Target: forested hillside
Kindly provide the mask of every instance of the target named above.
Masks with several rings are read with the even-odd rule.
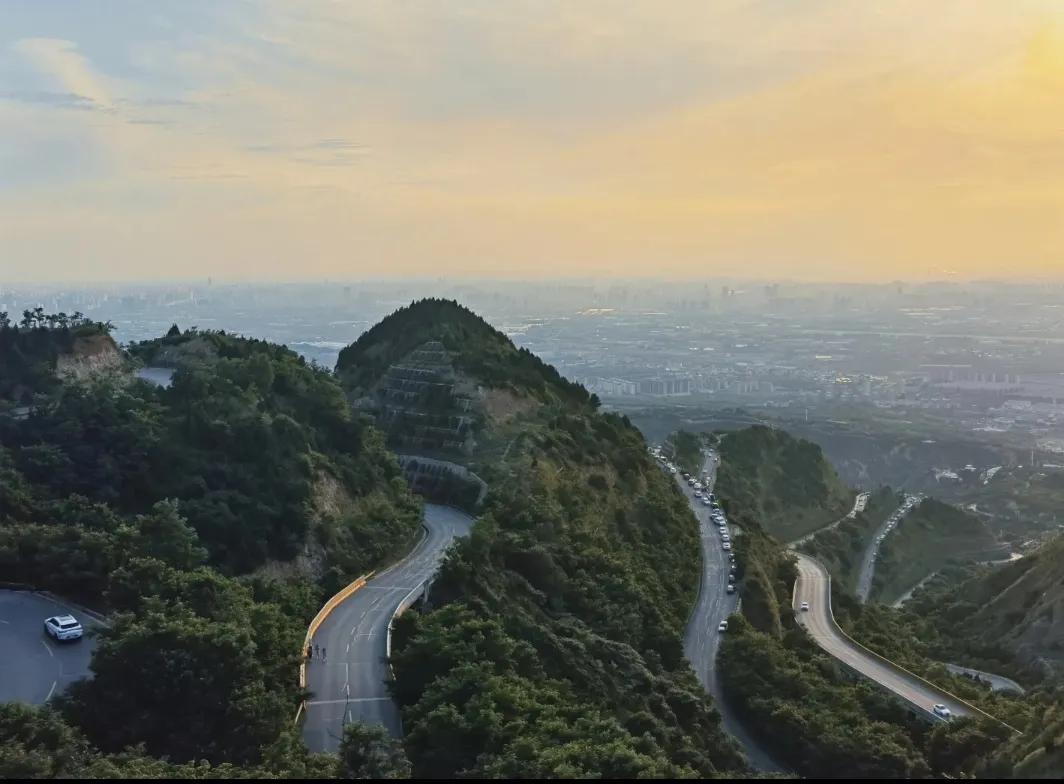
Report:
[[[785,543],[841,518],[853,507],[853,493],[844,486],[818,445],[794,437],[783,431],[760,425],[720,435],[719,449],[721,460],[717,483],[720,495],[736,508],[754,516],[769,534]]]
[[[382,373],[390,357],[410,345],[468,335],[471,341],[451,343],[463,356],[457,362],[487,387],[503,384],[519,403],[516,414],[496,423],[486,445],[468,461],[492,486],[485,509],[469,540],[456,545],[432,588],[430,609],[404,615],[394,640],[395,692],[404,710],[405,745],[416,776],[595,776],[612,777],[704,775],[741,768],[741,761],[683,656],[680,635],[697,587],[699,560],[697,526],[680,492],[649,458],[643,438],[623,417],[599,414],[583,389],[558,381],[555,371],[515,349],[507,339],[452,303],[417,303],[388,318],[340,359],[343,366],[358,356],[376,357]],[[373,376],[359,371],[357,383],[373,385]],[[386,342],[376,347],[374,334]]]
[[[1058,536],[1031,554],[1011,563],[993,568],[970,569],[934,590],[916,592],[910,604],[914,611],[933,619],[950,633],[962,639],[971,640],[973,649],[994,651],[999,660],[1012,661],[1032,671],[1058,675],[1064,674],[1064,541],[1064,536]]]
[[[935,776],[963,777],[995,771],[1000,776],[1047,769],[1054,754],[1034,755],[1040,762],[1013,768],[1020,747],[1030,752],[1031,745],[1011,740],[1012,732],[995,721],[961,719],[933,726],[914,718],[907,707],[864,678],[855,678],[841,663],[824,653],[794,621],[791,605],[795,573],[791,556],[780,541],[766,532],[754,514],[730,492],[750,493],[749,485],[718,482],[717,493],[730,509],[733,526],[742,532],[734,537],[743,599],[741,618],[733,618],[721,647],[719,664],[724,692],[749,729],[800,775],[817,778],[864,777],[901,778]],[[967,645],[954,626],[876,604],[863,606],[833,581],[832,606],[835,616],[849,633],[883,655],[931,679],[1014,726],[1030,731],[1042,709],[1057,727],[1045,695],[1039,692],[1037,708],[948,673],[942,661],[971,661],[959,654]],[[866,512],[807,542],[841,574],[851,576],[868,534],[896,506],[896,494],[885,488],[871,497]],[[740,431],[725,438],[750,445],[761,443],[766,434]],[[821,464],[813,470],[821,477],[830,469]],[[760,449],[761,454],[779,454],[771,449]]]
[[[0,312],[0,411],[6,406],[18,406],[31,404],[34,396],[49,393],[61,384],[61,360],[85,361],[89,367],[94,357],[106,356],[108,360],[118,360],[119,352],[109,333],[110,325],[87,320],[82,314],[47,314],[40,308],[24,311],[21,321],[14,322],[6,312]]]
[[[354,398],[362,394],[382,378],[389,366],[429,340],[439,341],[450,353],[456,367],[486,387],[508,389],[546,402],[557,400],[579,405],[588,402],[591,397],[584,388],[565,379],[552,367],[527,350],[518,348],[504,335],[470,310],[451,300],[424,299],[399,310],[367,331],[355,342],[340,352],[336,369],[342,382]]]
[[[1008,548],[1001,545],[983,520],[955,507],[933,499],[926,499],[899,521],[897,528],[886,537],[879,550],[870,598],[889,605],[928,576],[950,564],[1000,559],[1008,557]]]
[[[307,552],[317,559],[320,574],[330,573],[334,585],[391,552],[401,552],[417,528],[418,509],[403,485],[398,468],[373,429],[351,416],[340,388],[327,372],[310,367],[296,354],[278,346],[216,334],[209,337],[222,348],[215,362],[178,371],[170,388],[107,379],[68,386],[24,419],[0,419],[0,438],[6,456],[0,459],[27,486],[38,507],[30,522],[63,517],[52,508],[64,504],[103,504],[118,516],[148,511],[157,500],[174,499],[209,553],[211,563],[230,573],[246,573],[272,560],[290,560]],[[15,565],[27,579],[42,580],[54,570],[28,558]],[[55,586],[101,594],[103,585]],[[370,521],[391,519],[385,528],[372,532]],[[82,525],[70,536],[88,535]],[[183,340],[203,340],[202,336],[188,334]],[[115,526],[98,524],[93,533]],[[70,580],[61,574],[46,579]]]
[[[0,415],[0,573],[4,580],[52,590],[112,613],[112,625],[102,631],[91,666],[94,678],[74,686],[59,704],[67,729],[54,714],[5,708],[0,715],[0,771],[5,775],[135,775],[139,773],[252,775],[336,773],[337,762],[310,760],[290,723],[301,696],[295,677],[307,621],[335,587],[412,545],[421,515],[379,433],[352,416],[340,387],[329,372],[309,366],[296,354],[280,347],[221,334],[177,333],[164,340],[170,349],[194,341],[214,346],[213,360],[181,367],[166,390],[123,374],[42,383],[30,390],[35,404],[25,415]],[[51,343],[43,342],[36,360],[49,357]],[[174,767],[199,761],[224,767]],[[139,744],[142,750],[126,755],[124,749]]]

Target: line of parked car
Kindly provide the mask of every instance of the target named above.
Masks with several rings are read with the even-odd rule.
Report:
[[[895,529],[900,523],[903,517],[908,514],[911,510],[923,500],[923,494],[907,496],[901,507],[895,510],[887,520],[887,524],[883,533],[877,536],[876,541],[876,549],[878,552],[878,546],[882,544],[889,532]]]
[[[736,559],[725,515],[711,489],[711,478],[709,474],[704,474],[700,477],[681,471],[663,454],[660,446],[655,446],[648,449],[667,473],[675,474],[680,473],[681,477],[693,491],[694,498],[710,509],[710,519],[718,529],[721,539],[721,548],[728,554],[729,564],[728,582],[726,592],[731,595],[737,593],[736,578]],[[718,632],[725,632],[729,626],[727,620],[722,620],[718,626]]]

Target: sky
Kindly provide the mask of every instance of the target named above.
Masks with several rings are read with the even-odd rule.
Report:
[[[554,2],[547,0],[343,0],[181,0],[0,0],[0,282],[198,278],[267,280],[446,276],[703,278],[723,275],[782,280],[852,281],[1064,277],[1064,2],[1055,0],[898,0],[649,0]]]

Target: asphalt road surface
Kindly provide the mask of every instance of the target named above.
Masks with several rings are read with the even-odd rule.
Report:
[[[702,575],[699,595],[685,630],[684,643],[685,654],[702,685],[713,698],[715,706],[721,715],[723,728],[739,743],[752,767],[762,772],[784,772],[745,729],[724,701],[716,665],[716,659],[722,633],[718,631],[718,624],[737,610],[738,593],[729,595],[726,591],[730,564],[726,553],[721,547],[720,533],[710,518],[710,509],[694,496],[694,490],[677,474],[680,487],[686,496],[699,523],[702,547]],[[710,486],[716,480],[716,462],[710,458],[704,466],[703,472],[710,474]],[[741,537],[734,547],[741,547]]]
[[[987,684],[994,691],[1013,693],[1023,696],[1026,692],[1018,683],[1007,677],[958,665],[948,663],[944,665],[951,673],[960,675],[975,676],[981,681]]]
[[[424,518],[427,534],[413,551],[399,563],[376,575],[362,588],[335,609],[317,630],[312,643],[324,649],[326,656],[309,661],[307,667],[308,689],[313,693],[307,704],[302,737],[311,751],[337,751],[346,723],[355,722],[384,725],[394,737],[400,737],[402,730],[400,712],[388,694],[386,682],[390,675],[386,655],[387,628],[393,614],[403,599],[434,575],[446,550],[455,538],[468,535],[473,518],[450,507],[426,504]]]
[[[863,650],[843,634],[835,622],[830,610],[830,579],[827,571],[818,561],[801,554],[796,554],[799,574],[794,591],[793,608],[798,621],[823,650],[862,675],[873,680],[915,706],[929,712],[934,704],[943,704],[956,716],[964,716],[970,713],[967,707],[945,693],[882,661]],[[802,601],[809,602],[809,611],[799,610]]]
[[[905,501],[901,507],[885,519],[876,530],[867,544],[862,563],[862,568],[857,580],[856,597],[863,603],[867,602],[875,572],[875,563],[880,546],[879,537],[888,535],[891,518],[896,516],[896,526],[901,524],[905,515],[912,511],[918,501],[918,496],[907,496]]]
[[[39,705],[61,692],[72,682],[89,675],[89,665],[95,641],[91,633],[92,621],[76,611],[29,591],[0,591],[0,702],[17,701],[30,704]],[[43,631],[44,619],[58,614],[71,614],[83,624],[87,633],[81,640],[61,643],[56,642]]]

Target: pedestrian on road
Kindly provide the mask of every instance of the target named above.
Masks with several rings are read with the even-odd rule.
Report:
[[[309,644],[307,648],[306,655],[307,659],[309,660],[313,658],[313,647]]]
[[[326,651],[325,647],[321,647],[321,657],[322,661],[325,661],[326,657]]]

